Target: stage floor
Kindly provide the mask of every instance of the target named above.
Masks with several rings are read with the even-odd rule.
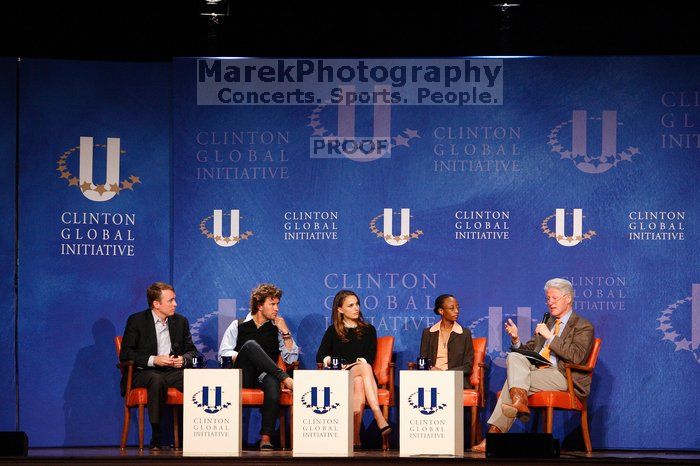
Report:
[[[44,465],[67,464],[124,464],[136,462],[140,465],[157,464],[162,465],[166,461],[176,461],[178,465],[192,465],[233,463],[237,465],[270,464],[319,465],[319,463],[336,464],[348,462],[368,464],[405,463],[441,464],[446,463],[474,463],[482,465],[499,464],[535,465],[569,463],[578,465],[625,464],[671,464],[675,465],[700,464],[700,452],[622,451],[609,450],[595,451],[590,454],[583,452],[562,452],[560,458],[552,459],[508,459],[486,458],[484,454],[465,452],[464,456],[456,457],[433,456],[401,457],[398,450],[382,451],[356,451],[351,458],[305,457],[294,456],[291,451],[275,451],[263,452],[245,449],[239,457],[184,457],[181,451],[166,449],[155,453],[147,450],[139,452],[137,448],[129,448],[123,452],[116,448],[103,448],[32,448],[27,457],[0,457],[0,464],[23,464]]]

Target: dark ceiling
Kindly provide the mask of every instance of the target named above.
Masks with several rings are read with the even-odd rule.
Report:
[[[231,56],[293,56],[356,57],[490,55],[577,55],[700,54],[697,19],[685,6],[691,2],[643,3],[639,2],[547,1],[519,0],[521,6],[507,8],[505,12],[487,0],[463,0],[459,3],[441,3],[411,4],[407,2],[386,4],[324,3],[288,2],[281,4],[230,0],[230,15],[215,23],[200,14],[204,0],[96,0],[92,2],[63,1],[45,4],[24,1],[2,16],[0,55],[13,56],[108,60],[167,60],[174,56],[224,55]]]

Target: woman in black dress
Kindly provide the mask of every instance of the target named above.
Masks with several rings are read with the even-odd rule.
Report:
[[[332,309],[332,325],[326,330],[317,353],[316,359],[318,363],[323,363],[325,367],[329,367],[331,356],[338,357],[344,360],[343,369],[349,370],[354,380],[354,444],[357,448],[360,444],[359,435],[365,404],[369,404],[382,436],[390,435],[391,429],[380,408],[377,395],[377,386],[372,367],[375,358],[377,342],[375,327],[364,321],[360,308],[359,298],[354,292],[347,290],[341,290],[335,296]]]

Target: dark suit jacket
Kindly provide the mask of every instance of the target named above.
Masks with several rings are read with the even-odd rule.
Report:
[[[557,358],[557,367],[564,376],[566,372],[564,363],[584,364],[589,356],[594,340],[594,327],[589,321],[572,311],[571,315],[561,335],[554,337],[550,345],[550,350]],[[583,398],[589,396],[591,380],[591,374],[572,370],[572,378],[576,394]],[[527,349],[539,352],[542,348],[546,340],[543,336],[537,335],[522,346]],[[556,319],[551,316],[547,323],[548,327],[553,328]]]
[[[471,388],[470,379],[474,356],[472,337],[469,329],[461,327],[462,333],[451,332],[448,342],[447,348],[448,352],[448,370],[460,370],[464,372],[464,388]],[[434,327],[424,329],[422,334],[420,350],[420,357],[429,358],[433,365],[436,360],[438,347],[439,331],[431,331]]]
[[[121,362],[134,361],[137,370],[145,370],[154,369],[147,366],[149,357],[157,354],[157,338],[152,311],[148,309],[131,315],[128,319],[123,336],[120,357]],[[177,313],[168,318],[168,326],[173,354],[184,357],[186,364],[190,362],[192,357],[197,354],[197,350],[192,340],[188,320],[183,316]],[[121,381],[122,396],[125,392],[126,376]]]

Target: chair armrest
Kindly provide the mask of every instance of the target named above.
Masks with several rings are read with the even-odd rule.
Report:
[[[118,363],[117,366],[124,375],[125,370],[126,372],[125,400],[125,403],[127,399],[128,401],[129,394],[132,388],[133,374],[134,369],[135,365],[134,361],[124,361]]]
[[[486,365],[483,363],[478,364],[479,370],[479,383],[477,387],[476,387],[479,399],[479,405],[483,408],[486,404],[485,381],[485,369]]]
[[[593,367],[581,365],[569,363],[565,363],[564,366],[565,368],[570,369],[587,372],[593,372]]]
[[[414,362],[408,362],[407,364],[408,370],[415,370],[416,368],[416,363]]]
[[[393,406],[395,402],[394,397],[395,399],[395,369],[396,365],[394,361],[389,361],[388,367],[389,373],[388,389],[389,391],[389,406]]]

